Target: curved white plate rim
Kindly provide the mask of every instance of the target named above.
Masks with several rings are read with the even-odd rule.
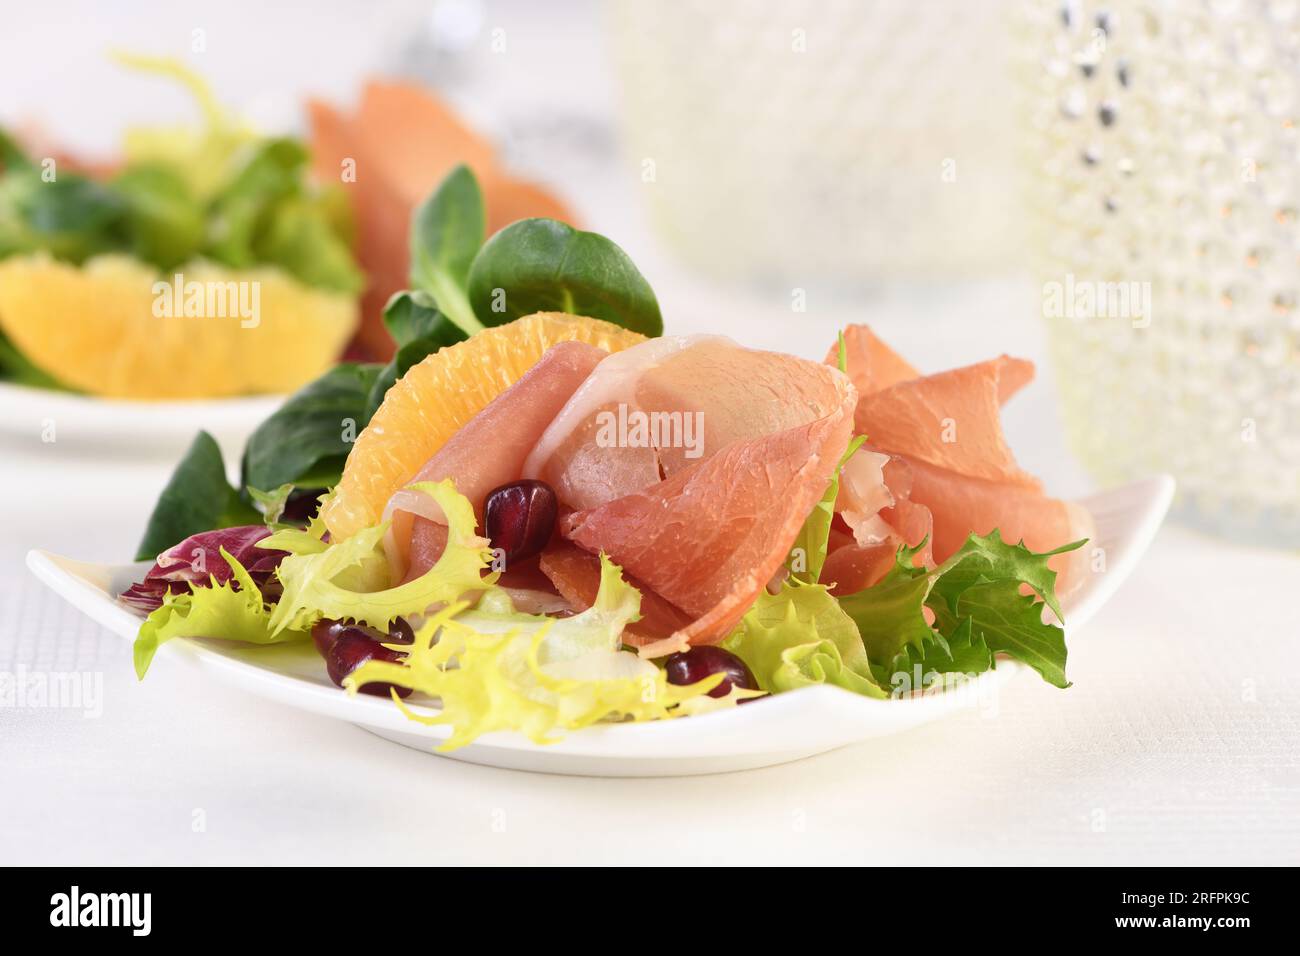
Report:
[[[812,687],[770,698],[761,704],[684,719],[651,723],[602,725],[572,732],[542,748],[516,734],[498,733],[483,736],[465,750],[478,751],[483,762],[493,762],[483,751],[529,751],[537,760],[552,756],[622,759],[685,759],[831,750],[849,743],[914,727],[966,706],[1025,667],[1005,661],[965,690],[887,701],[871,700],[834,687]],[[170,641],[165,652],[185,659],[235,687],[324,716],[341,719],[380,733],[425,737],[432,746],[450,734],[448,726],[424,726],[406,719],[386,698],[349,697],[330,684],[285,673],[236,656],[232,646],[195,640]],[[1149,546],[1173,500],[1174,480],[1163,474],[1081,499],[1097,521],[1099,542],[1109,543],[1105,573],[1098,576],[1083,595],[1066,606],[1066,620],[1073,636],[1115,592]],[[141,620],[111,596],[142,573],[148,564],[108,565],[82,562],[35,550],[28,553],[27,564],[40,580],[98,623],[132,641]],[[805,720],[811,713],[817,716],[818,736],[810,742]]]

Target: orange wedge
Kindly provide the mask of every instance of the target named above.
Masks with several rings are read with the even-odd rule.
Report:
[[[644,336],[601,320],[559,313],[536,313],[500,326],[488,328],[465,341],[432,354],[413,368],[387,392],[385,400],[354,444],[335,492],[322,509],[322,516],[335,542],[377,523],[389,498],[461,427],[531,368],[551,346],[564,341],[580,341],[614,353],[644,340]]]
[[[201,261],[179,268],[185,282],[222,292],[222,306],[209,315],[186,314],[183,305],[161,308],[154,284],[173,280],[130,256],[101,255],[78,267],[39,254],[0,261],[0,328],[26,358],[60,382],[91,394],[130,399],[175,399],[291,392],[319,375],[336,360],[356,326],[357,304],[352,297],[308,287],[278,269],[267,267],[236,271]]]

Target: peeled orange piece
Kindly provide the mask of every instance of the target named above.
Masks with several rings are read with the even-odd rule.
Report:
[[[174,279],[128,256],[106,254],[77,267],[40,254],[0,261],[0,328],[26,358],[64,384],[95,395],[136,399],[176,399],[290,392],[318,376],[337,359],[357,323],[357,305],[351,297],[307,287],[280,270],[269,267],[235,271],[202,261],[181,267],[182,297],[168,305],[154,284],[173,285]],[[185,287],[194,282],[205,291],[199,314],[185,314]]]
[[[341,540],[379,521],[389,498],[416,474],[452,435],[539,361],[546,349],[562,341],[579,341],[614,353],[644,340],[644,336],[601,320],[559,313],[537,313],[478,333],[469,339],[428,356],[390,388],[383,403],[354,444],[335,492],[321,511],[333,540]]]

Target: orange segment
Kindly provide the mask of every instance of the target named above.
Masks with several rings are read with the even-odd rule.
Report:
[[[388,392],[384,401],[354,445],[337,488],[321,512],[333,539],[338,541],[378,522],[389,497],[414,475],[452,435],[539,361],[545,351],[560,341],[579,341],[614,353],[644,340],[641,335],[600,320],[560,313],[537,313],[500,326],[489,328],[465,341],[434,353],[412,368]]]
[[[212,315],[185,315],[185,302],[161,305],[154,284],[173,280],[131,257],[106,254],[77,267],[39,254],[0,261],[0,328],[30,361],[63,383],[92,394],[130,399],[174,399],[291,392],[319,375],[334,362],[356,326],[357,307],[354,298],[304,286],[280,270],[268,267],[237,271],[200,261],[178,268],[185,282],[214,293]]]

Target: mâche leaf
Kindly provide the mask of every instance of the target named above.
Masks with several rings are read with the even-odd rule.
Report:
[[[461,328],[450,321],[438,308],[429,293],[419,290],[408,290],[394,294],[385,307],[384,321],[398,348],[393,357],[377,374],[368,398],[365,418],[367,422],[379,408],[389,388],[413,366],[441,348],[463,340],[468,337]]]
[[[209,433],[200,431],[174,471],[159,498],[147,524],[145,534],[137,549],[136,560],[152,560],[161,552],[190,536],[204,531],[259,522],[261,516],[241,499],[236,490],[229,485],[220,448]]]
[[[205,242],[207,225],[204,206],[192,193],[185,179],[172,169],[159,165],[139,165],[127,168],[112,179],[111,185],[125,203],[125,215],[132,254],[165,270],[187,261],[199,252]]]
[[[557,311],[603,319],[648,336],[662,335],[663,319],[653,291],[626,253],[610,240],[551,219],[535,218],[514,222],[491,237],[475,257],[469,276],[469,300],[479,320],[489,325],[499,325],[538,311]]]
[[[377,364],[341,363],[295,393],[254,431],[248,441],[243,458],[242,479],[244,485],[268,490],[289,482],[302,487],[324,487],[336,482],[352,442],[365,425],[369,394],[381,367]]]
[[[410,235],[410,280],[415,287],[430,294],[444,314],[468,335],[484,327],[471,306],[467,294],[470,266],[483,243],[486,230],[486,216],[483,198],[478,182],[468,167],[462,164],[456,167],[443,181],[438,188],[416,211],[412,219]]]

